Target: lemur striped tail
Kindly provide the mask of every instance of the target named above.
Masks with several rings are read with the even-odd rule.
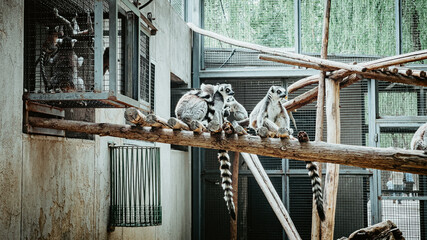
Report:
[[[232,174],[230,170],[231,162],[230,164],[230,159],[227,151],[223,150],[219,150],[218,155],[218,159],[220,163],[220,170],[221,174],[222,184],[221,184],[224,191],[224,199],[226,203],[229,213],[232,219],[235,220],[236,218],[235,208],[233,200],[232,185],[232,180],[231,178]]]
[[[44,85],[46,92],[49,88],[48,83],[45,72],[45,67],[44,65],[46,53],[45,51],[42,51],[40,57],[40,68],[41,76],[43,80]]]
[[[321,177],[320,177],[318,172],[317,165],[310,161],[306,161],[306,167],[308,171],[308,175],[310,176],[312,188],[313,195],[315,200],[319,217],[322,221],[326,220],[325,219],[325,215],[323,205],[323,197],[321,185]]]

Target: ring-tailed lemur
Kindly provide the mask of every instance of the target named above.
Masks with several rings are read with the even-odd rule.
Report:
[[[78,58],[74,51],[74,45],[77,40],[69,37],[64,37],[60,45],[57,54],[49,60],[54,66],[54,74],[51,79],[51,83],[54,90],[59,89],[66,92],[76,90],[81,91],[85,91],[84,81],[78,75],[77,69],[83,62],[83,58]]]
[[[208,84],[202,84],[201,90],[192,90],[183,95],[177,104],[175,111],[176,117],[188,124],[192,121],[204,121],[208,123],[212,122],[216,122],[222,126],[224,119],[224,108],[225,100],[228,96],[232,96],[234,93],[230,84],[220,84],[215,86]],[[233,202],[232,185],[230,166],[230,159],[226,150],[219,150],[218,155],[218,159],[220,163],[220,169],[222,181],[221,185],[224,191],[224,196],[230,216],[234,219],[236,218],[235,207]]]
[[[226,100],[225,105],[225,109],[232,113],[233,113],[234,118],[236,121],[240,121],[248,118],[248,114],[246,110],[243,105],[238,102],[237,101],[233,96],[229,96]]]
[[[285,88],[278,86],[272,86],[268,91],[267,95],[258,103],[250,115],[250,126],[254,129],[258,129],[261,127],[265,126],[269,129],[276,129],[283,128],[287,129],[290,135],[294,132],[290,127],[290,120],[287,111],[283,106],[281,101],[287,97],[287,92]],[[321,179],[318,174],[317,167],[314,163],[307,161],[306,163],[306,167],[309,172],[308,173],[311,179],[312,187],[312,191],[315,198],[317,208],[320,219],[323,221],[325,217],[323,206],[323,200],[321,184]]]
[[[286,128],[290,135],[294,132],[292,130],[290,127],[290,121],[289,116],[286,109],[282,106],[281,100],[287,98],[287,93],[286,89],[280,86],[271,86],[266,95],[255,107],[251,113],[250,118],[249,127],[252,127],[254,129],[258,129],[264,126],[269,129],[273,129],[276,131],[280,128]]]
[[[416,130],[418,131],[415,132],[413,137],[411,141],[411,149],[414,150],[427,150],[427,133],[426,135],[427,127],[427,123],[425,123]]]
[[[46,93],[51,87],[47,79],[45,71],[45,64],[49,59],[55,55],[58,49],[58,43],[60,43],[63,32],[60,26],[55,26],[57,27],[53,28],[46,27],[48,31],[48,34],[42,46],[40,57],[36,60],[35,65],[37,65],[40,61],[40,71],[44,86]]]

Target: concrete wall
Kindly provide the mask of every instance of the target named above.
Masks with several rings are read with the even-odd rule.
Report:
[[[110,190],[108,146],[109,141],[121,144],[127,140],[109,137],[96,136],[94,140],[71,139],[58,137],[22,134],[23,54],[23,0],[8,0],[0,2],[0,53],[2,57],[0,61],[0,123],[0,239],[191,239],[191,212],[190,197],[191,173],[189,153],[172,150],[168,144],[154,144],[161,148],[161,193],[163,212],[163,221],[162,226],[134,228],[116,228],[114,232],[107,233]],[[159,0],[152,3],[144,10],[153,12],[154,22],[159,31],[150,41],[150,58],[156,65],[155,105],[157,114],[165,118],[169,117],[170,107],[170,71],[189,83],[191,71],[191,35],[183,20],[171,9],[167,0]],[[123,109],[96,109],[95,114],[96,122],[124,123]],[[136,142],[143,145],[154,145],[151,143]]]
[[[0,1],[0,57],[0,97],[0,235],[4,239],[13,239],[20,237],[21,221],[21,188],[22,166],[22,105],[23,73],[23,16],[24,0],[8,0],[6,1]]]

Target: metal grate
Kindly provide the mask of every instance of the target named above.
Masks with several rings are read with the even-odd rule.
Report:
[[[149,37],[142,31],[140,31],[140,36],[141,34],[140,41],[140,96],[141,100],[143,100],[148,103],[150,102],[150,62],[149,54],[150,50]]]
[[[160,149],[156,147],[120,146],[110,146],[111,181],[110,188],[111,193],[110,198],[110,226],[125,227],[155,226],[162,224],[162,218],[160,174]]]
[[[421,50],[427,48],[427,41],[426,37],[427,29],[427,14],[424,10],[427,6],[427,2],[422,0],[402,0],[402,52],[404,53]],[[416,63],[426,64],[427,62],[424,60]]]
[[[379,114],[381,117],[388,116],[426,116],[426,88],[414,86],[409,85],[397,84],[386,82],[378,81],[378,96]]]
[[[184,0],[169,0],[170,3],[172,7],[179,16],[183,19],[184,19],[185,11],[185,5],[186,1]]]
[[[150,71],[150,104],[151,109],[154,113],[155,109],[155,103],[154,99],[155,95],[155,66],[152,62],[150,65]]]
[[[54,90],[60,88],[65,89],[70,87],[64,85],[66,81],[73,80],[71,87],[78,91],[89,91],[93,90],[94,78],[94,63],[93,44],[94,32],[90,31],[86,34],[75,34],[64,21],[70,21],[70,26],[76,29],[72,20],[74,17],[81,31],[86,30],[91,28],[89,21],[93,22],[93,2],[79,0],[69,1],[59,4],[54,1],[48,1],[26,0],[25,5],[24,30],[24,67],[25,87],[28,93],[40,93],[49,92],[44,85],[53,85]],[[72,50],[64,44],[57,43],[55,39],[64,40],[65,37],[70,37],[78,41],[73,44]],[[71,50],[76,54],[76,59],[61,54]],[[79,65],[83,61],[80,67],[77,67],[77,75],[72,74],[71,64]],[[58,14],[67,20],[62,21],[60,17],[55,17],[54,8],[58,9]],[[42,51],[45,50],[44,61],[41,62]],[[89,16],[86,11],[89,11]]]

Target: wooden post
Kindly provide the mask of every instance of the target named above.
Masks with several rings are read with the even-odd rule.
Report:
[[[316,124],[315,141],[322,141],[323,135],[324,108],[325,84],[326,72],[322,70],[318,86],[317,106],[316,113]],[[329,24],[330,14],[331,0],[325,0],[325,13],[323,25],[322,47],[321,50],[321,58],[327,59],[328,40],[329,34]],[[317,212],[317,208],[315,200],[313,195],[312,212],[312,223],[311,240],[317,240],[321,239],[322,234],[321,227],[321,222]],[[322,178],[322,169],[320,163],[312,163],[317,165],[319,177]]]
[[[253,175],[267,199],[269,203],[279,220],[287,235],[289,239],[301,239],[291,219],[275,189],[267,175],[258,158],[257,155],[245,153],[241,153],[245,161]]]
[[[240,153],[238,152],[234,152],[234,158],[232,164],[232,188],[234,207],[235,205],[236,220],[234,220],[230,218],[230,239],[233,240],[238,240],[237,236],[238,236],[237,232],[238,228],[237,225],[238,221],[238,189],[239,169],[239,157]]]
[[[333,239],[335,220],[336,200],[338,187],[339,173],[339,164],[332,164],[328,163],[327,166],[324,191],[325,193],[324,197],[325,203],[324,202],[326,219],[322,224],[322,240],[331,240]],[[326,83],[326,104],[327,126],[327,143],[340,143],[340,99],[340,84],[338,81],[328,80]]]
[[[229,44],[246,48],[266,53],[275,55],[294,59],[303,61],[322,65],[328,67],[332,68],[345,69],[354,72],[362,72],[366,71],[366,67],[358,65],[352,65],[344,63],[327,60],[300,54],[278,50],[279,49],[271,48],[260,45],[244,42],[229,38],[213,32],[206,30],[202,29],[198,27],[192,23],[186,23],[193,31],[198,33],[218,40]]]

